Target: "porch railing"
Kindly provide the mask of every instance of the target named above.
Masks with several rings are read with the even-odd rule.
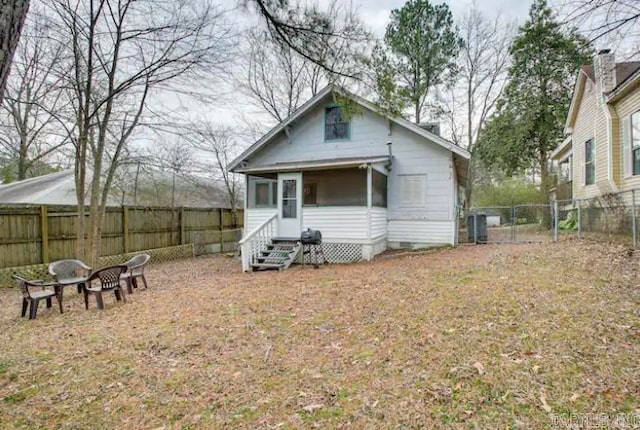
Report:
[[[275,213],[247,235],[240,240],[239,243],[241,250],[242,268],[245,272],[250,270],[250,266],[254,262],[270,241],[277,233],[277,213]]]

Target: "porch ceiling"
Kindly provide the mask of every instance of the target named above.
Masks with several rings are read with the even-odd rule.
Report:
[[[343,168],[356,167],[369,164],[384,164],[392,162],[390,156],[372,156],[370,157],[362,157],[340,158],[316,160],[306,160],[286,162],[281,162],[268,165],[239,168],[235,171],[239,173],[254,173],[283,172]]]

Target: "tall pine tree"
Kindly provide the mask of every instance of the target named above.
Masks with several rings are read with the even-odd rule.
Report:
[[[478,150],[480,156],[487,165],[500,169],[509,175],[535,169],[540,173],[542,190],[546,196],[549,185],[549,155],[561,140],[563,127],[569,107],[574,76],[580,66],[590,61],[589,43],[573,29],[565,29],[555,18],[546,0],[535,0],[530,9],[528,21],[522,26],[510,49],[512,64],[509,70],[509,81],[496,113],[479,137]]]
[[[423,110],[426,104],[428,95],[434,88],[450,79],[455,73],[455,61],[463,41],[458,36],[449,7],[445,3],[433,5],[427,0],[409,0],[402,8],[393,10],[386,31],[384,39],[386,50],[375,50],[373,63],[377,73],[376,79],[377,89],[381,103],[391,105],[396,111],[402,111],[405,107],[412,106],[415,123],[420,123]]]

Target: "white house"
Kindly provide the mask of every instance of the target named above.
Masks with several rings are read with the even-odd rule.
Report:
[[[297,256],[298,248],[294,245],[302,230],[309,228],[320,230],[323,236],[323,248],[328,262],[349,262],[369,259],[389,248],[416,248],[457,242],[457,211],[459,184],[463,183],[470,155],[466,150],[402,118],[386,118],[376,105],[343,89],[330,86],[322,90],[289,117],[251,146],[229,165],[230,171],[245,174],[245,233],[241,242],[243,269],[287,266]],[[336,101],[336,94],[342,99],[348,98],[359,107],[353,115],[346,116]],[[288,242],[288,248],[274,250],[271,242]]]

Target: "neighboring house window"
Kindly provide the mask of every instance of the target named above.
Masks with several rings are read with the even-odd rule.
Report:
[[[585,185],[591,185],[595,183],[595,146],[592,138],[585,143]]]
[[[398,177],[400,186],[399,193],[399,203],[401,207],[424,207],[426,204],[426,175],[399,175]]]
[[[572,181],[572,157],[570,156],[562,160],[559,164],[559,175],[560,183],[566,183]]]
[[[336,140],[350,139],[350,124],[345,118],[341,107],[337,106],[325,107],[325,141]]]
[[[640,174],[640,110],[631,115],[631,145],[632,155],[633,175],[637,175]]]
[[[260,182],[255,182],[254,207],[260,208],[261,207],[275,207],[277,204],[277,183],[274,181],[262,181]]]
[[[303,205],[317,205],[317,183],[306,183],[303,187]]]

